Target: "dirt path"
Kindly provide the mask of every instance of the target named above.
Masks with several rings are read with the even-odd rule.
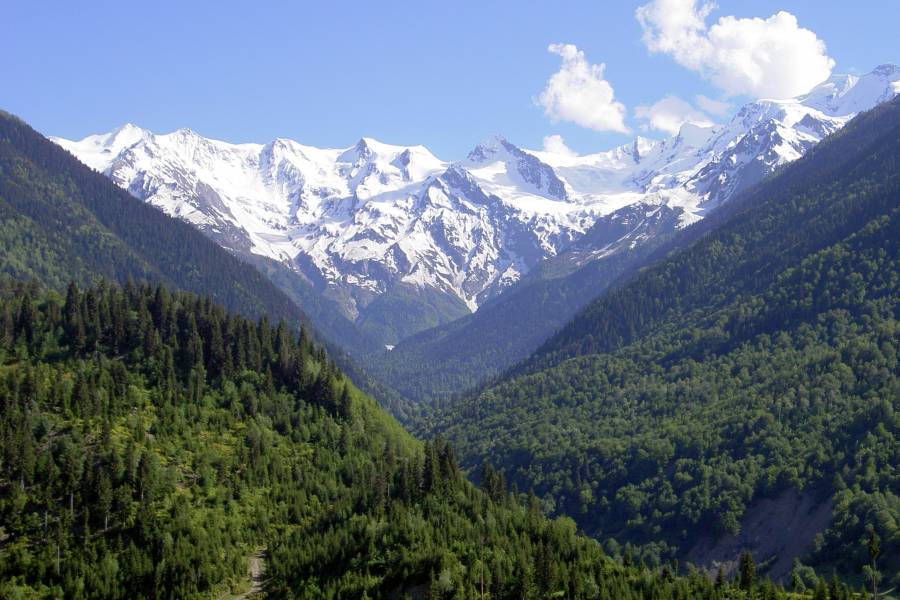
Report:
[[[241,594],[224,596],[223,600],[250,600],[256,598],[262,598],[263,587],[265,571],[265,548],[258,551],[248,559],[248,578],[250,583],[250,587],[248,591]]]

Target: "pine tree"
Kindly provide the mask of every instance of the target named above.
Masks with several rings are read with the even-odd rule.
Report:
[[[813,596],[813,600],[828,600],[828,592],[827,587],[823,579],[819,578],[816,583],[816,585]]]
[[[725,573],[723,565],[719,565],[715,581],[715,589],[722,589],[725,584]]]
[[[427,494],[436,491],[440,485],[440,465],[434,441],[428,441],[425,445],[424,469],[423,472],[423,491]]]
[[[806,587],[800,575],[800,565],[799,560],[795,559],[790,576],[791,591],[795,593],[802,593],[806,591]]]
[[[103,531],[106,532],[109,526],[109,517],[113,502],[113,489],[109,478],[105,471],[100,471],[99,478],[97,485],[97,496],[98,508],[103,517]]]
[[[627,567],[631,567],[634,563],[633,554],[633,549],[630,543],[626,543],[625,547],[623,552],[622,561],[623,566]],[[724,577],[724,572],[722,572],[722,573]],[[721,566],[720,569],[721,572]]]
[[[338,411],[341,418],[348,420],[352,418],[353,414],[353,404],[350,396],[349,383],[345,383],[342,388]]]
[[[739,561],[739,588],[749,593],[752,592],[755,582],[756,575],[755,566],[752,555],[748,550],[741,553]]]
[[[871,583],[872,589],[872,600],[878,600],[878,589],[881,579],[881,574],[877,568],[877,560],[881,553],[880,544],[880,538],[876,532],[872,531],[869,537],[867,546],[869,558],[871,563],[864,567],[864,574],[867,580]]]
[[[17,318],[17,336],[23,337],[28,346],[31,347],[34,341],[35,330],[36,326],[36,314],[31,295],[27,293],[22,296]]]
[[[73,349],[79,352],[84,350],[86,343],[86,334],[81,303],[81,295],[76,284],[72,282],[68,285],[63,313],[66,332],[70,340]]]
[[[841,600],[841,591],[840,582],[838,578],[837,573],[833,571],[829,584],[828,592],[828,596],[830,600]]]

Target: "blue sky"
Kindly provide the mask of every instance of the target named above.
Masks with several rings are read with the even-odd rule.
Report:
[[[634,10],[646,2],[604,1],[579,2],[458,0],[454,2],[257,2],[14,2],[4,8],[4,35],[0,37],[3,79],[0,89],[0,107],[19,115],[45,134],[76,138],[131,122],[161,133],[188,126],[204,135],[236,142],[288,137],[316,146],[349,146],[364,134],[393,144],[424,144],[444,159],[460,158],[481,139],[497,132],[523,147],[540,148],[546,135],[562,135],[567,145],[581,152],[602,150],[638,135],[665,136],[634,113],[671,94],[713,120],[722,119],[698,107],[697,94],[736,106],[755,94],[723,81],[724,71],[709,62],[686,67],[694,58],[673,51],[649,49]],[[705,18],[710,26],[723,16],[766,18],[785,10],[826,45],[836,72],[865,72],[884,62],[900,63],[896,26],[900,19],[900,1],[826,2],[821,0],[743,1],[722,0]],[[602,78],[614,89],[614,102],[621,104],[623,132],[551,118],[538,101],[549,79],[561,69],[561,56],[547,51],[549,44],[576,45],[587,66],[605,64]]]

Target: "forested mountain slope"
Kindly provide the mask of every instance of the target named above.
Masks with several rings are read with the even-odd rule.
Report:
[[[158,282],[187,291],[206,294],[230,309],[252,317],[267,315],[272,319],[285,319],[294,329],[302,323],[314,330],[305,308],[313,308],[316,335],[321,330],[325,342],[342,342],[357,348],[372,348],[372,342],[361,338],[360,331],[333,310],[323,307],[323,299],[294,285],[290,298],[258,270],[235,257],[189,225],[139,201],[16,118],[0,110],[0,273],[20,279],[33,279],[61,293],[70,279],[84,285],[105,277],[123,283],[129,278]],[[356,380],[373,392],[398,415],[405,415],[409,407],[395,393],[380,386],[343,356],[342,351],[330,343],[329,351]],[[260,269],[272,269],[271,278],[277,280],[280,266],[260,261]]]
[[[648,242],[632,250],[625,250],[591,261],[572,272],[557,272],[550,262],[535,268],[528,276],[479,308],[477,312],[405,339],[389,352],[371,355],[367,361],[370,370],[407,398],[424,405],[422,415],[498,375],[525,358],[565,324],[582,308],[625,274],[641,265],[643,260],[651,254],[657,244]],[[666,236],[660,235],[656,242],[662,243]]]
[[[2,281],[0,297],[0,597],[131,598],[206,598],[247,589],[247,559],[262,552],[266,565],[265,593],[272,598],[372,598],[465,599],[481,594],[497,599],[578,598],[748,598],[751,588],[772,598],[786,598],[768,582],[755,580],[750,563],[739,580],[715,583],[695,572],[677,578],[675,565],[653,570],[610,559],[568,519],[550,521],[541,514],[535,498],[525,507],[506,494],[497,476],[487,473],[488,491],[479,491],[464,479],[446,442],[417,443],[371,400],[357,391],[307,336],[292,336],[286,325],[247,321],[204,298],[145,285],[120,288],[105,283],[82,292],[72,284],[64,297],[39,292],[33,285]],[[842,598],[850,598],[846,587],[837,586]]]
[[[780,167],[800,157],[827,135],[838,130],[858,111],[894,97],[896,85],[892,80],[900,71],[886,64],[861,79],[838,77],[822,84],[808,95],[786,103],[761,100],[742,107],[729,125],[714,134],[688,125],[677,138],[661,143],[658,154],[675,165],[696,151],[703,152],[714,148],[717,157],[685,181],[675,176],[688,190],[706,190],[701,210],[688,217],[678,205],[643,201],[628,203],[596,220],[590,228],[537,264],[500,294],[481,304],[477,312],[400,341],[391,352],[370,358],[373,371],[415,402],[440,402],[469,391],[522,361],[575,316],[578,311],[621,279],[665,253],[681,247],[696,237],[697,229],[686,231],[684,225],[702,217],[720,222],[723,214],[734,213],[731,203],[742,191]],[[644,192],[673,184],[652,175],[653,151],[648,154],[640,139],[631,147],[619,149],[613,162],[634,160],[639,171],[630,181],[653,181]],[[584,177],[598,166],[585,156],[567,159],[541,154],[564,178],[577,173]],[[844,117],[834,120],[825,118],[818,110]]]
[[[896,130],[900,119],[900,102],[893,100],[854,120],[852,128],[834,134],[797,163],[784,167],[781,173],[751,190],[695,228],[710,233],[691,248],[643,274],[631,285],[601,298],[579,314],[569,325],[540,348],[529,363],[536,365],[552,364],[565,357],[614,349],[667,321],[675,320],[701,306],[715,306],[742,293],[756,291],[771,283],[783,269],[796,266],[802,258],[848,236],[876,216],[888,214],[897,204],[898,167]]]
[[[124,282],[128,278],[160,281],[186,290],[208,294],[231,309],[251,315],[269,314],[271,318],[288,318],[298,324],[301,312],[260,273],[234,258],[186,224],[169,218],[156,209],[138,201],[11,115],[3,114],[0,118],[0,193],[3,234],[0,238],[3,248],[0,265],[4,274],[19,278],[33,278],[61,292],[70,279],[85,283],[104,277]]]
[[[897,466],[900,462],[900,385],[897,350],[900,285],[900,103],[893,101],[861,116],[797,162],[741,198],[729,214],[701,225],[699,239],[593,303],[528,361],[494,387],[458,403],[443,415],[440,430],[462,451],[463,465],[473,467],[487,456],[521,489],[534,489],[551,512],[570,515],[593,536],[644,543],[662,539],[655,551],[684,557],[705,538],[739,533],[745,515],[762,501],[800,490],[815,505],[833,508],[823,531],[807,531],[806,560],[851,573],[866,561],[863,540],[874,529],[884,541],[888,575],[900,584],[900,504]],[[750,532],[743,543],[761,551],[759,532]]]

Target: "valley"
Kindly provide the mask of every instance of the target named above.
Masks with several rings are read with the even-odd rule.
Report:
[[[0,600],[261,600],[897,600],[900,588],[900,71],[890,29],[900,12],[883,0],[864,6],[779,1],[779,8],[682,0],[611,3],[351,3],[232,7],[162,1],[157,5],[10,6],[0,49],[9,57],[0,113]]]

